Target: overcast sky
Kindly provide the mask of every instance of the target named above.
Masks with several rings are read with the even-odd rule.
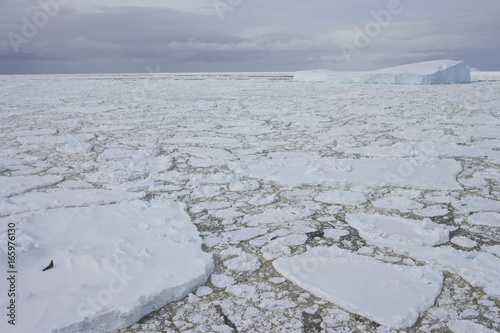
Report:
[[[337,70],[366,70],[422,61],[440,59],[464,60],[472,67],[484,70],[500,70],[500,0],[494,0],[263,0],[7,0],[0,0],[0,73],[79,73],[146,72],[158,69],[163,72],[264,71],[290,71],[321,68]]]

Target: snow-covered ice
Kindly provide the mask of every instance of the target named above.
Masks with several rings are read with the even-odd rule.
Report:
[[[364,204],[367,200],[364,194],[351,191],[330,191],[326,192],[321,192],[314,200],[330,204],[351,205],[355,205],[353,206]]]
[[[367,72],[338,72],[327,70],[319,70],[299,71],[294,74],[294,81],[299,82],[321,82],[344,83],[391,84],[438,84],[467,83],[471,83],[470,71],[469,67],[462,61],[444,60],[435,60],[426,62],[416,63],[398,66]]]
[[[281,154],[275,158],[270,154],[271,158],[256,158],[246,161],[231,162],[230,168],[237,173],[270,181],[276,181],[282,184],[291,186],[310,185],[319,185],[342,186],[354,184],[364,184],[372,187],[387,185],[429,189],[459,189],[460,185],[456,182],[456,176],[461,170],[461,164],[451,160],[435,160],[425,164],[415,160],[377,159],[337,159],[315,156],[298,157],[293,154]]]
[[[453,237],[450,241],[454,244],[464,248],[473,248],[477,246],[477,242],[474,241],[469,238],[462,236],[455,236],[457,237]]]
[[[201,251],[201,240],[196,229],[185,212],[185,205],[166,200],[149,204],[139,201],[116,204],[78,208],[53,209],[15,219],[17,239],[17,259],[19,266],[18,286],[19,290],[18,306],[20,310],[30,316],[29,320],[19,320],[15,328],[20,332],[50,332],[54,330],[65,332],[103,332],[131,325],[147,314],[174,300],[180,299],[208,280],[214,264],[210,255]],[[42,269],[53,260],[55,267],[43,273]],[[4,231],[0,236],[1,241],[7,244],[7,235]],[[0,254],[3,263],[7,261],[6,251]],[[4,217],[2,223],[8,223]]]
[[[467,221],[472,224],[482,225],[496,227],[500,227],[500,213],[496,212],[479,212],[473,214],[468,217]]]
[[[469,320],[450,320],[452,321],[448,322],[447,327],[454,333],[468,333],[472,332],[479,333],[493,333],[497,331],[490,329],[489,329],[479,324],[473,322]]]
[[[432,306],[442,287],[443,276],[438,270],[427,267],[410,267],[384,263],[372,258],[362,256],[334,247],[327,248],[317,247],[309,250],[301,255],[288,258],[280,258],[273,262],[273,266],[285,277],[307,290],[317,295],[340,305],[346,309],[371,319],[381,324],[396,329],[411,327],[416,321],[420,314]]]
[[[396,216],[386,216],[378,214],[371,215],[361,214],[347,214],[346,219],[350,226],[357,229],[361,237],[365,238],[369,242],[378,245],[386,245],[395,247],[408,245],[427,246],[438,245],[449,241],[449,231],[446,227],[433,222],[429,219],[421,220],[412,220]]]
[[[500,258],[486,252],[469,251],[457,250],[451,247],[409,247],[406,251],[410,257],[427,262],[429,264],[434,265],[443,269],[457,274],[474,286],[483,289],[486,294],[493,298],[500,298]]]

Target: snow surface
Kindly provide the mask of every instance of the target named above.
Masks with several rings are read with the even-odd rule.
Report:
[[[338,72],[327,70],[317,70],[299,71],[294,74],[294,81],[299,82],[321,82],[344,83],[390,84],[438,84],[467,83],[471,83],[470,69],[463,61],[443,60],[435,60],[426,62],[416,63],[387,68],[368,72]]]
[[[353,312],[395,329],[400,329],[413,326],[421,313],[431,307],[442,288],[443,276],[438,270],[427,267],[411,267],[384,263],[372,258],[362,256],[334,247],[325,248],[317,247],[309,250],[303,254],[289,258],[280,258],[273,262],[273,266],[284,276],[309,291],[344,307]]]

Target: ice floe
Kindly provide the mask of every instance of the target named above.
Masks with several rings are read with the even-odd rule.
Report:
[[[201,239],[185,210],[185,205],[166,200],[150,203],[138,201],[112,205],[57,209],[32,214],[15,220],[17,239],[18,284],[19,288],[18,308],[30,318],[18,321],[15,328],[20,332],[50,332],[54,330],[86,332],[109,331],[133,324],[147,314],[174,300],[180,299],[207,281],[213,269],[213,262],[210,255],[201,251]],[[7,244],[7,233],[5,228],[0,235],[2,242]],[[7,263],[7,253],[1,248],[0,259]],[[54,264],[52,269],[42,271],[52,260]],[[6,294],[0,298],[3,305]],[[2,223],[8,223],[4,217]]]
[[[339,159],[315,157],[310,158],[291,155],[285,157],[261,158],[245,161],[229,163],[229,167],[235,172],[252,177],[256,177],[270,181],[274,181],[290,186],[311,185],[315,184],[338,185],[363,184],[369,186],[403,186],[427,189],[460,189],[461,187],[456,180],[456,176],[462,169],[461,164],[453,160],[434,160],[424,164],[414,160],[376,159]]]
[[[442,288],[443,277],[440,271],[427,266],[413,267],[384,263],[372,258],[356,254],[334,247],[316,247],[309,249],[303,254],[287,258],[283,257],[274,261],[273,265],[280,274],[303,288],[348,310],[395,329],[401,329],[412,326],[421,314],[433,305]]]
[[[496,227],[500,227],[500,213],[494,212],[479,212],[473,214],[469,216],[467,220],[470,224],[481,225]]]
[[[8,197],[50,186],[58,183],[64,180],[64,176],[54,175],[48,175],[46,176],[24,176],[10,177],[0,176],[0,197]]]
[[[426,246],[432,246],[445,243],[449,240],[449,231],[447,227],[433,222],[429,219],[419,220],[412,220],[396,216],[386,216],[378,214],[369,215],[367,214],[347,214],[346,219],[350,226],[357,229],[360,235],[370,243],[383,246],[389,246],[396,247],[409,245]]]
[[[364,204],[367,200],[366,196],[361,193],[350,191],[329,191],[327,192],[323,192],[314,198],[317,202],[318,201],[329,204],[350,205],[359,205]]]
[[[493,298],[500,298],[500,258],[486,252],[456,250],[451,247],[445,246],[443,247],[410,247],[404,251],[411,257],[420,260],[424,261],[441,269],[457,274],[474,286],[483,289],[486,294]]]

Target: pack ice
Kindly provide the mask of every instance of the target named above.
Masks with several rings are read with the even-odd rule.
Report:
[[[212,256],[201,251],[201,239],[196,228],[185,211],[187,205],[165,199],[148,203],[138,200],[114,204],[46,210],[27,214],[16,219],[17,250],[17,274],[18,296],[17,307],[23,316],[30,317],[16,322],[16,326],[9,327],[9,332],[106,332],[131,325],[146,315],[172,301],[180,299],[207,281],[213,269]],[[7,263],[7,253],[1,248],[0,260]],[[7,232],[0,235],[2,243],[7,244]],[[52,260],[55,266],[51,269],[42,271]],[[5,304],[6,293],[1,295],[0,303]],[[0,221],[5,225],[13,220],[4,218]],[[54,179],[45,179],[48,183]]]
[[[293,80],[297,82],[322,82],[345,83],[389,84],[440,84],[471,83],[470,69],[464,61],[442,60],[430,61],[410,64],[366,72],[337,72],[326,69],[299,71],[295,73]]]

